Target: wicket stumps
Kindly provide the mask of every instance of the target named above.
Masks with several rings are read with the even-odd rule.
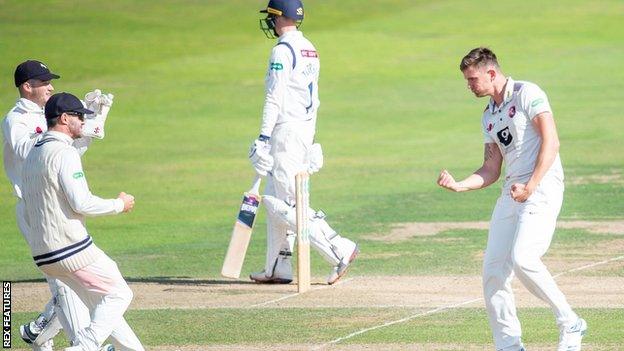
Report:
[[[297,246],[297,263],[298,285],[298,292],[301,293],[308,291],[311,285],[310,262],[310,240],[308,219],[309,197],[309,175],[306,171],[296,174],[296,212]]]

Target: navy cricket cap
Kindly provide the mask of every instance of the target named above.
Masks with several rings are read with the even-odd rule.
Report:
[[[303,20],[304,16],[304,12],[303,5],[301,0],[270,0],[268,4],[266,9],[259,12],[263,13],[267,13],[279,16],[284,16],[294,20]]]
[[[57,94],[52,95],[45,105],[45,115],[46,119],[51,119],[59,116],[64,113],[76,113],[84,115],[93,113],[94,112],[85,108],[80,100],[75,96],[69,93],[62,92]]]
[[[37,79],[43,81],[47,81],[53,79],[57,79],[61,77],[51,72],[46,65],[39,61],[33,60],[27,60],[17,66],[14,75],[15,82],[15,86],[18,87],[22,84],[30,79]]]

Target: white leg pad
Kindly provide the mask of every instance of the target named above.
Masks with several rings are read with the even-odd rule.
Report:
[[[356,244],[350,240],[342,237],[333,230],[325,220],[325,214],[321,211],[317,211],[309,207],[308,212],[310,215],[308,224],[310,227],[310,243],[331,265],[335,266],[341,261],[347,263],[356,246]],[[283,201],[273,196],[265,195],[262,199],[268,214],[281,221],[293,231],[296,227],[296,216],[295,209]]]
[[[310,221],[310,225],[311,229],[310,234],[311,245],[325,258],[327,262],[334,266],[341,262],[348,264],[352,253],[353,253],[356,248],[356,244],[352,241],[346,238],[341,237],[335,230],[329,226],[325,219],[325,215],[322,211],[314,212],[314,217]]]
[[[289,240],[288,232],[289,226],[278,216],[271,209],[267,208],[267,251],[264,272],[266,278],[276,278],[288,280],[292,280],[292,252],[294,240]],[[277,203],[277,199],[275,196],[275,179],[270,175],[266,180],[265,193],[262,198],[267,196],[273,199],[273,203]]]
[[[273,215],[269,211],[267,218],[267,255],[265,265],[265,274],[267,278],[279,278],[292,280],[292,255],[294,240],[294,234],[288,230],[288,226],[281,220]]]

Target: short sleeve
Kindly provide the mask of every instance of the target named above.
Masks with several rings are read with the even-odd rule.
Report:
[[[484,144],[493,143],[495,143],[495,141],[491,136],[488,131],[492,128],[486,121],[485,115],[482,120],[482,131],[484,140]]]
[[[520,92],[520,101],[522,107],[526,113],[527,117],[531,120],[536,116],[541,113],[546,112],[552,112],[548,99],[544,91],[540,89],[537,85],[528,83],[530,84],[525,84]]]

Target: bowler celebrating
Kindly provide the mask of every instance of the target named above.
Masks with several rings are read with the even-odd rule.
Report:
[[[550,305],[555,315],[560,331],[558,351],[576,351],[581,349],[581,340],[587,329],[587,323],[573,311],[541,259],[548,249],[555,230],[556,220],[562,204],[564,187],[562,166],[558,152],[559,141],[553,116],[546,94],[535,84],[523,81],[515,81],[510,77],[505,77],[501,71],[495,54],[487,48],[480,47],[472,50],[462,59],[460,66],[469,88],[478,97],[490,96],[490,100],[483,114],[482,125],[485,147],[483,166],[458,183],[448,171],[443,170],[438,179],[438,185],[456,192],[460,192],[484,188],[499,180],[503,159],[506,172],[502,193],[496,204],[492,215],[483,265],[483,287],[486,306],[497,351],[523,351],[520,322],[517,317],[511,283],[515,273],[529,291]]]

